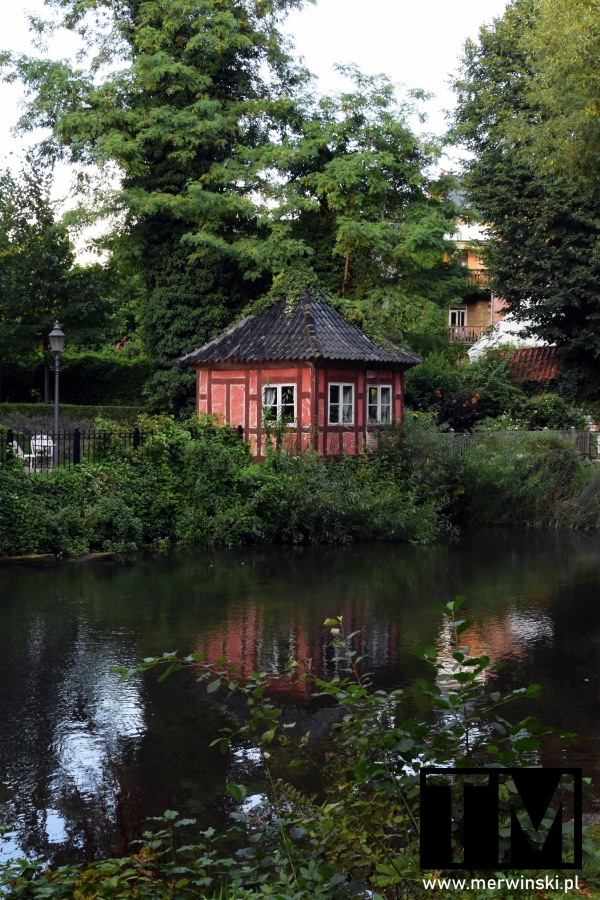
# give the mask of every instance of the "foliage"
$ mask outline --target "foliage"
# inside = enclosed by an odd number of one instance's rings
[[[26,166],[17,179],[8,171],[0,172],[0,363],[36,354],[40,348],[47,345],[47,335],[60,308],[67,283],[67,274],[74,260],[66,229],[56,222],[49,194],[49,179],[42,176],[30,166]]]
[[[50,0],[46,5],[57,15],[53,21],[34,21],[34,29],[43,36],[61,29],[78,32],[86,49],[86,69],[54,61],[5,54],[5,77],[22,79],[31,98],[20,124],[26,130],[41,125],[51,130],[44,149],[50,156],[117,169],[122,185],[102,198],[100,214],[122,212],[118,253],[143,280],[145,299],[139,310],[145,345],[157,370],[149,385],[149,397],[154,407],[181,408],[191,394],[194,379],[177,368],[177,358],[223,329],[242,305],[268,285],[269,264],[259,260],[262,236],[257,229],[255,200],[258,172],[251,154],[270,140],[270,134],[285,130],[292,114],[298,86],[306,80],[305,71],[293,64],[278,28],[286,12],[302,5],[302,0],[261,0],[260,4],[232,0],[180,0],[166,5],[156,0],[144,2]]]
[[[453,395],[461,390],[463,386],[463,370],[457,364],[456,360],[438,351],[430,354],[419,365],[407,370],[405,377],[405,403],[414,410],[425,411],[437,408],[441,396]]]
[[[27,398],[34,385],[32,381],[47,360],[43,355],[48,349],[48,334],[58,317],[67,335],[67,352],[72,348],[99,348],[113,337],[115,302],[111,295],[113,280],[110,270],[100,264],[85,266],[74,264],[74,252],[66,225],[57,219],[50,196],[51,179],[39,160],[28,160],[17,178],[8,171],[0,173],[0,350],[0,390]],[[16,386],[9,376],[4,387],[1,369],[8,363],[18,370],[12,378],[22,377],[26,384]],[[42,388],[40,375],[36,389]]]
[[[105,436],[105,459],[95,465],[83,463],[72,469],[29,474],[17,458],[0,467],[0,496],[5,497],[7,514],[0,526],[0,555],[49,552],[66,557],[96,550],[124,552],[148,545],[163,547],[175,542],[204,546],[236,546],[249,543],[280,542],[346,543],[357,539],[404,540],[426,543],[449,530],[444,511],[447,499],[441,480],[434,486],[413,478],[396,479],[395,473],[406,453],[398,444],[385,465],[376,457],[328,463],[317,455],[289,456],[279,451],[262,463],[252,463],[249,451],[234,429],[220,426],[211,417],[181,426],[168,417],[144,417],[138,421],[145,438],[139,450],[124,450],[119,441],[111,438],[112,426],[104,420],[97,423]],[[0,441],[6,442],[6,429],[0,428]]]
[[[587,421],[581,410],[572,407],[564,397],[555,393],[543,393],[530,397],[520,398],[518,403],[513,404],[511,412],[497,417],[493,420],[487,420],[483,423],[483,427],[514,429],[529,431],[544,429],[559,430],[577,429],[582,430],[587,428]]]
[[[479,42],[467,42],[462,70],[454,85],[458,96],[456,131],[473,156],[466,166],[464,184],[471,202],[488,226],[490,239],[485,252],[492,276],[492,288],[518,317],[532,322],[532,331],[551,345],[556,343],[563,370],[569,376],[575,396],[583,399],[597,396],[600,347],[600,306],[598,301],[600,229],[598,195],[591,182],[573,170],[541,166],[531,153],[544,113],[537,93],[545,91],[528,44],[536,30],[538,4],[532,0],[513,0],[502,17],[480,31]]]
[[[523,41],[529,56],[535,65],[536,77],[528,86],[530,102],[539,106],[542,112],[532,145],[535,163],[545,169],[559,166],[563,171],[575,169],[595,181],[598,176],[598,125],[600,94],[600,39],[597,26],[599,9],[597,0],[537,0],[535,22]]]
[[[305,103],[298,129],[285,135],[279,147],[269,148],[270,158],[264,162],[278,170],[279,184],[269,185],[267,194],[276,200],[264,211],[275,237],[285,234],[296,240],[328,293],[345,298],[364,318],[369,328],[415,348],[444,343],[444,310],[452,298],[466,291],[465,273],[455,263],[448,235],[453,231],[456,209],[449,197],[450,179],[432,180],[426,172],[438,153],[436,146],[418,139],[408,123],[415,110],[413,99],[398,101],[394,84],[383,76],[370,77],[360,73],[355,66],[339,67],[350,87],[336,95]]]
[[[222,331],[248,305],[268,291],[273,277],[299,261],[311,265],[328,290],[340,295],[372,332],[421,348],[445,343],[444,308],[466,290],[465,272],[455,262],[448,238],[456,213],[446,177],[433,181],[427,172],[439,148],[416,137],[408,123],[415,111],[413,101],[399,102],[392,82],[382,76],[366,77],[350,66],[343,73],[354,83],[338,96],[313,99],[308,73],[293,63],[279,28],[288,10],[303,6],[303,0],[179,0],[170,4],[113,0],[46,0],[54,21],[32,20],[40,38],[64,28],[80,34],[84,47],[85,68],[6,53],[2,59],[5,79],[23,81],[29,98],[20,124],[25,131],[41,125],[50,131],[43,148],[50,159],[65,157],[77,164],[93,162],[120,176],[120,188],[102,197],[99,211],[120,223],[110,246],[117,285],[132,284],[136,298],[130,305],[122,296],[113,311],[111,325],[135,314],[153,370],[146,389],[151,408],[189,412],[194,376],[178,367],[177,359]]]
[[[144,356],[131,356],[123,351],[116,351],[113,347],[100,350],[76,350],[67,346],[61,360],[60,392],[61,409],[64,401],[66,406],[87,404],[107,406],[124,404],[144,406],[144,393],[147,380],[152,367],[150,361]],[[34,358],[5,366],[3,370],[3,395],[10,404],[29,402],[33,398],[41,400],[44,395],[45,361],[39,354]]]
[[[134,406],[79,406],[61,403],[60,410],[60,423],[67,430],[77,427],[93,427],[99,417],[114,425],[134,425],[140,414],[140,407]],[[7,427],[11,427],[17,430],[45,430],[51,427],[53,419],[53,406],[36,403],[5,403],[0,405],[0,422]]]
[[[406,403],[415,410],[436,412],[438,423],[455,431],[473,430],[474,425],[485,428],[533,430],[546,429],[564,430],[572,428],[583,429],[587,427],[584,413],[570,404],[562,395],[551,392],[537,393],[531,396],[532,385],[526,385],[513,379],[510,368],[511,349],[507,346],[489,351],[470,363],[462,360],[456,361],[440,353],[432,354],[422,363],[406,374]]]
[[[567,524],[561,511],[577,491],[582,475],[582,465],[572,444],[568,439],[554,433],[522,434],[490,431],[479,435],[477,442],[468,449],[462,460],[459,473],[462,490],[461,506],[463,519],[471,526],[486,524],[523,525],[549,527]]]
[[[106,349],[102,351],[65,352],[61,361],[63,369],[60,380],[61,397],[67,404],[80,405],[87,404],[94,405],[143,405],[144,390],[151,368],[151,361],[141,355],[132,357],[112,349]]]
[[[526,399],[523,392],[511,379],[506,351],[492,350],[471,363],[463,360],[455,361],[442,354],[433,354],[422,364],[407,373],[406,399],[408,404],[421,410],[436,410],[439,423],[455,431],[471,430],[473,426],[486,417],[494,418],[508,413]]]
[[[475,765],[490,757],[501,765],[535,765],[541,737],[552,732],[531,716],[511,723],[504,708],[537,694],[538,685],[501,692],[494,690],[494,667],[486,655],[473,656],[467,645],[469,622],[458,617],[463,597],[442,606],[450,646],[443,656],[433,647],[422,654],[426,674],[415,687],[430,712],[417,720],[404,718],[405,691],[376,689],[353,645],[358,632],[347,632],[341,617],[324,620],[330,632],[334,676],[321,679],[310,670],[310,664],[291,660],[288,679],[308,681],[320,699],[339,709],[341,721],[330,736],[326,753],[292,723],[281,720],[281,710],[269,696],[268,677],[263,673],[241,678],[225,660],[209,662],[199,652],[183,659],[172,653],[146,660],[134,669],[117,669],[123,680],[134,673],[160,672],[159,681],[183,667],[192,667],[209,695],[242,694],[248,713],[236,733],[227,728],[215,742],[225,752],[239,741],[260,747],[269,791],[267,799],[245,811],[242,806],[248,794],[244,785],[231,781],[227,790],[237,806],[232,830],[219,834],[211,828],[190,839],[195,820],[181,819],[173,810],[154,820],[131,858],[53,869],[22,861],[5,866],[3,881],[10,897],[120,897],[161,898],[169,896],[218,898],[277,897],[294,900],[306,897],[340,900],[354,896],[388,898],[424,896],[423,873],[419,871],[418,779],[422,765]],[[321,798],[307,796],[276,777],[283,760],[290,765],[317,767],[324,782]]]

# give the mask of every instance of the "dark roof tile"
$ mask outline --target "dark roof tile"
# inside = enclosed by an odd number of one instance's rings
[[[260,313],[246,317],[230,329],[198,349],[181,358],[186,365],[201,365],[213,362],[258,362],[288,360],[338,360],[374,363],[394,363],[409,367],[421,361],[418,356],[397,346],[390,341],[380,344],[368,337],[356,326],[348,322],[327,303],[324,296],[307,292],[296,304],[291,305],[284,299],[276,302]]]

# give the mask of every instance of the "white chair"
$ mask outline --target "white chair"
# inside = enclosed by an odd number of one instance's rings
[[[50,468],[53,462],[54,442],[51,436],[44,434],[36,434],[31,439],[30,447],[33,466],[36,469],[45,467]]]

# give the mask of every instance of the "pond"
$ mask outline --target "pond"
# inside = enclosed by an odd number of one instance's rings
[[[258,753],[241,745],[224,755],[209,746],[233,712],[221,701],[211,703],[191,672],[175,674],[163,683],[148,675],[120,683],[109,669],[168,651],[203,651],[211,660],[224,656],[240,664],[241,671],[263,670],[276,676],[290,656],[312,660],[315,670],[325,672],[330,664],[324,618],[341,614],[349,627],[361,629],[361,647],[379,684],[392,687],[408,684],[425,668],[414,652],[430,644],[443,648],[446,637],[435,603],[465,594],[467,616],[473,620],[469,643],[507,665],[497,677],[503,688],[541,682],[543,692],[531,710],[544,721],[579,734],[576,746],[553,745],[543,762],[584,767],[585,773],[599,780],[600,648],[600,541],[597,536],[516,531],[487,531],[462,537],[459,542],[423,548],[404,545],[359,545],[342,548],[266,548],[216,552],[201,551],[94,564],[72,563],[42,569],[3,565],[0,571],[0,821],[9,827],[0,843],[0,859],[25,854],[58,862],[80,858],[87,852],[119,852],[144,819],[172,807],[205,823],[221,821],[228,807],[222,793],[228,780],[260,785]],[[281,701],[295,705],[319,727],[327,728],[326,710],[310,708],[301,692],[287,691]]]

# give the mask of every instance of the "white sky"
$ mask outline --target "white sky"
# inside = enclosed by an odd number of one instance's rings
[[[427,105],[428,119],[425,131],[441,134],[445,129],[444,110],[452,107],[453,99],[447,80],[457,67],[466,37],[476,37],[480,25],[489,22],[505,10],[506,0],[415,0],[409,3],[402,0],[319,0],[316,4],[290,16],[287,22],[298,52],[303,56],[309,69],[319,77],[319,86],[323,93],[338,89],[341,85],[333,70],[334,63],[356,62],[366,74],[385,73],[394,81],[411,88],[421,88],[436,95]],[[43,0],[4,0],[0,38],[0,48],[31,53],[26,17],[26,12],[38,12],[43,9]],[[0,84],[0,166],[14,164],[24,144],[10,136],[18,115],[19,87]],[[69,46],[54,44],[53,55],[69,55]],[[64,172],[59,181],[61,193],[66,190]]]

